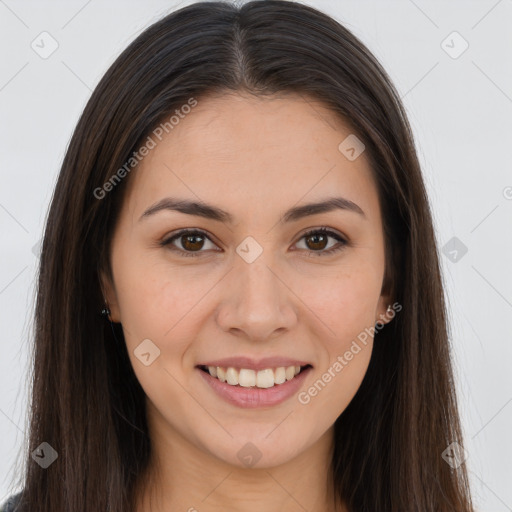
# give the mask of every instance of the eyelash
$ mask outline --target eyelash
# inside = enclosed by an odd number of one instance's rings
[[[319,234],[326,235],[335,239],[339,242],[339,244],[327,250],[315,251],[305,250],[309,256],[316,257],[333,254],[345,248],[348,243],[346,240],[336,233],[325,227],[321,227],[310,230],[301,236],[300,240],[314,234]],[[169,237],[160,242],[161,247],[167,247],[174,252],[181,253],[180,256],[187,257],[198,257],[203,251],[186,251],[172,246],[173,241],[185,235],[199,235],[204,237],[211,241],[206,232],[198,229],[184,229]]]

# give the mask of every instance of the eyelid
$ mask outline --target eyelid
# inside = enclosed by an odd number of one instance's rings
[[[172,240],[177,238],[180,236],[187,234],[200,234],[210,239],[213,243],[215,237],[206,231],[200,228],[182,228],[172,232],[164,237],[161,242],[161,244],[165,244]]]
[[[187,234],[191,235],[196,234],[202,235],[216,245],[219,245],[211,238],[215,238],[207,232],[202,229],[198,228],[183,228],[166,236],[160,241],[158,245],[162,247],[168,247],[171,251],[180,253],[185,256],[190,256],[201,255],[201,253],[206,253],[209,251],[185,251],[176,247],[171,244],[182,236]]]
[[[305,249],[301,249],[301,251],[305,252],[309,255],[313,255],[315,257],[329,256],[342,250],[349,245],[349,241],[348,237],[329,227],[325,226],[318,226],[320,227],[311,228],[301,234],[298,239],[297,243],[306,237],[315,234],[320,233],[336,240],[339,243],[327,250],[316,251]]]
[[[332,228],[325,226],[317,226],[319,227],[309,228],[298,236],[298,239],[294,245],[306,237],[317,233],[321,233],[337,240],[338,244],[329,249],[316,251],[305,249],[298,249],[298,250],[315,256],[330,255],[342,249],[349,244],[349,238]],[[177,252],[186,257],[193,256],[199,256],[203,253],[207,253],[210,251],[185,251],[176,247],[172,246],[172,242],[178,239],[185,234],[198,234],[203,236],[216,245],[218,244],[212,240],[213,236],[201,228],[183,228],[165,237],[159,244],[161,247],[169,247],[173,252]]]
[[[319,227],[309,228],[300,234],[299,238],[312,234],[319,232],[323,232],[330,236],[334,235],[339,238],[348,243],[348,238],[340,232],[334,229],[327,226],[317,226]]]

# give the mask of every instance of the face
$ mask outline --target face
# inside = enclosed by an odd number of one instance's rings
[[[121,322],[134,371],[147,396],[149,423],[163,436],[190,442],[206,455],[236,466],[268,467],[290,461],[313,446],[330,429],[356,393],[369,364],[373,341],[370,329],[384,318],[390,298],[381,295],[385,267],[383,230],[377,191],[364,151],[357,159],[349,159],[338,147],[352,132],[336,115],[317,102],[293,95],[262,99],[228,94],[203,99],[158,142],[131,175],[111,246],[112,281],[102,280],[114,321]],[[332,208],[303,208],[307,205],[339,199]]]

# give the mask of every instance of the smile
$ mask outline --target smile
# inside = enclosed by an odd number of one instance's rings
[[[250,369],[243,368],[207,366],[200,366],[200,369],[209,374],[223,383],[227,383],[228,385],[249,388],[253,387],[265,389],[280,385],[295,378],[299,373],[311,365],[304,366],[284,366],[273,368],[268,368],[257,371]]]

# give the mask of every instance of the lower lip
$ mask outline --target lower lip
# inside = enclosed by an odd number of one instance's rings
[[[233,386],[222,382],[218,379],[213,377],[208,373],[198,368],[197,369],[204,379],[219,396],[229,403],[236,406],[244,408],[254,408],[275,406],[283,402],[296,393],[301,386],[312,367],[308,367],[302,371],[292,379],[282,384],[275,385],[270,388],[249,388],[238,386]]]

